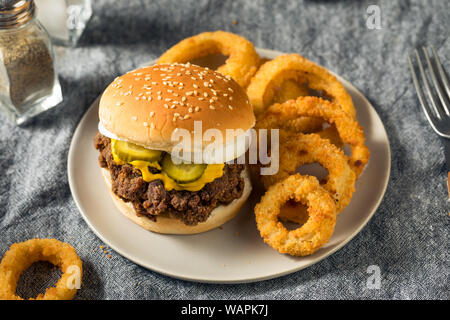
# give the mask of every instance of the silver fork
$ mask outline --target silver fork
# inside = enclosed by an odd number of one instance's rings
[[[426,99],[414,67],[413,60],[409,54],[408,59],[413,81],[420,103],[428,121],[435,132],[441,137],[444,144],[445,155],[447,167],[447,187],[450,198],[450,108],[450,88],[449,81],[434,47],[431,45],[432,59],[429,57],[429,49],[424,47],[422,48],[425,59],[428,72],[432,81],[432,86],[427,75],[418,50],[414,51],[422,82],[426,92],[428,100]]]

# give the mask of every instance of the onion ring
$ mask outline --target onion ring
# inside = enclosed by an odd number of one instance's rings
[[[358,178],[367,163],[370,156],[370,151],[364,143],[365,139],[364,133],[362,128],[357,121],[352,118],[338,106],[331,102],[317,97],[300,97],[295,101],[291,100],[281,104],[275,104],[269,107],[266,118],[270,117],[271,121],[265,121],[266,128],[276,128],[279,124],[283,125],[284,122],[294,118],[298,118],[304,116],[321,118],[325,121],[335,126],[343,143],[349,144],[351,148],[351,154],[349,157],[349,163]]]
[[[309,88],[322,92],[334,102],[339,105],[353,118],[355,118],[356,112],[351,97],[340,82],[324,68],[316,64],[297,54],[285,54],[263,64],[252,79],[247,89],[247,94],[254,108],[255,114],[259,116],[269,106],[275,95],[274,88],[280,85],[288,79],[294,79],[300,83],[306,82]]]
[[[260,202],[255,207],[255,214],[257,226],[260,233],[266,243],[281,253],[287,253],[294,256],[301,256],[310,255],[326,243],[332,235],[336,222],[336,207],[328,192],[323,189],[315,177],[307,176],[302,176],[299,174],[295,174],[282,181],[272,185],[262,197]],[[308,206],[309,217],[305,224],[298,228],[290,231],[286,229],[282,223],[278,221],[281,206],[291,199],[300,202]]]
[[[54,287],[48,288],[44,294],[39,294],[36,298],[31,300],[68,300],[73,299],[77,291],[77,288],[72,288],[68,284],[72,284],[71,280],[74,277],[71,272],[72,268],[78,268],[79,274],[79,280],[81,284],[82,262],[74,248],[68,244],[54,239],[32,239],[24,242],[13,244],[3,258],[0,264],[0,299],[13,300],[24,300],[16,294],[17,283],[22,272],[26,270],[33,263],[39,261],[48,261],[57,266],[62,270],[63,274]]]
[[[322,185],[322,187],[330,193],[331,197],[335,200],[337,213],[339,213],[348,205],[355,190],[355,174],[348,164],[348,160],[343,151],[324,139],[315,134],[298,134],[289,136],[289,140],[281,141],[278,154],[282,155],[279,160],[279,169],[277,173],[273,175],[262,175],[261,179],[267,190],[272,185],[286,178],[294,173],[298,167],[310,163],[319,163],[330,172]]]
[[[226,61],[224,65],[220,66],[217,71],[234,79],[241,87],[245,88],[249,83],[252,77],[256,72],[260,64],[260,60],[259,56],[256,52],[252,43],[246,39],[242,37],[232,33],[220,31],[214,32],[205,32],[183,40],[166,51],[157,61],[158,64],[167,63],[183,63],[212,54],[220,53],[229,57]]]

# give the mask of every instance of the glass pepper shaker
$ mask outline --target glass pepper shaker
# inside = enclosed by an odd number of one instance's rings
[[[11,0],[0,2],[0,108],[19,125],[34,116],[57,105],[63,100],[60,85],[54,65],[54,56],[52,46],[47,32],[35,17],[35,5],[33,0]]]

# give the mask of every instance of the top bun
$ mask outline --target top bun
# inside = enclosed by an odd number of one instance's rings
[[[99,115],[101,125],[107,130],[119,138],[148,148],[170,152],[179,141],[172,141],[171,136],[175,129],[188,129],[193,139],[194,127],[194,121],[201,121],[203,133],[208,129],[217,129],[226,137],[226,129],[241,129],[245,131],[254,126],[255,119],[252,107],[244,90],[232,79],[215,71],[187,63],[189,64],[161,64],[137,69],[115,79],[105,90],[100,100]]]

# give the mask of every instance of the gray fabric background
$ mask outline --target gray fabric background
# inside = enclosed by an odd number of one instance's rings
[[[129,1],[95,0],[93,4],[94,14],[77,48],[56,48],[58,68],[64,96],[63,105],[40,116],[23,128],[16,127],[0,116],[0,256],[13,243],[35,237],[52,237],[72,243],[84,262],[84,285],[77,295],[78,299],[405,299],[449,299],[449,208],[445,183],[446,171],[441,143],[428,124],[420,110],[407,65],[406,54],[423,44],[434,44],[445,67],[450,71],[450,1],[306,1],[214,1],[200,0],[178,1]],[[87,226],[72,200],[67,177],[67,155],[70,141],[77,124],[91,103],[115,77],[159,55],[177,41],[200,32],[218,29],[228,30],[246,37],[260,47],[299,53],[338,73],[356,86],[373,104],[385,125],[390,139],[392,155],[392,172],[386,195],[373,219],[349,244],[328,258],[306,269],[284,277],[252,284],[232,285],[199,284],[169,278],[138,266],[106,248],[112,256],[109,260],[99,247],[102,243]],[[381,7],[382,30],[369,30],[365,24],[365,13],[369,4],[377,4]],[[381,267],[382,282],[379,290],[366,289],[367,271],[369,264]],[[21,281],[21,291],[33,294],[36,281],[45,288],[45,277],[28,272]],[[38,265],[35,269],[54,276],[50,268]],[[238,25],[231,24],[236,18]]]

